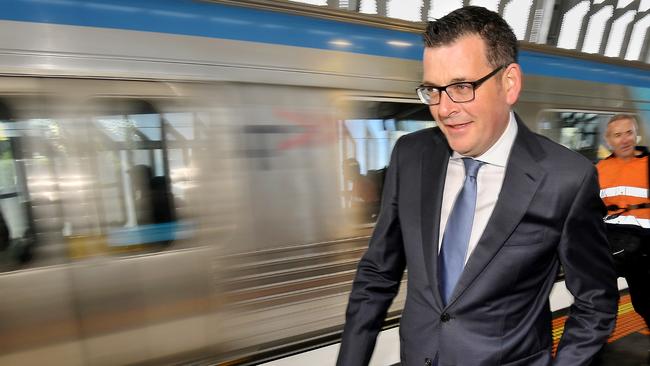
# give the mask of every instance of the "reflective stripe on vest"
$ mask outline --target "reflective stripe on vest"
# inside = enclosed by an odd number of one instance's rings
[[[650,230],[650,219],[643,219],[632,216],[624,216],[622,215],[612,219],[605,220],[606,223],[610,224],[633,225],[642,227]]]
[[[600,197],[602,198],[620,196],[626,196],[644,198],[648,198],[648,190],[644,188],[633,187],[629,186],[618,186],[616,187],[612,187],[600,190]]]

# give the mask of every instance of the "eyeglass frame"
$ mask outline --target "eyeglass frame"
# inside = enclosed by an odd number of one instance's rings
[[[476,94],[475,92],[478,87],[495,75],[501,70],[510,65],[507,64],[500,66],[483,77],[477,80],[473,81],[462,81],[449,84],[445,86],[435,86],[422,84],[415,89],[419,99],[423,104],[428,105],[439,105],[442,97],[441,98],[443,90],[452,102],[457,103],[466,103],[475,100]],[[468,100],[462,101],[456,101],[451,97],[447,91],[447,88],[460,84],[468,84],[472,86],[472,98]],[[427,103],[424,99],[421,94],[421,90],[429,88],[437,90],[440,97],[437,103],[431,104]]]

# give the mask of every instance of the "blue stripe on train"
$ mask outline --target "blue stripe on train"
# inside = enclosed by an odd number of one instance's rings
[[[419,35],[342,22],[271,11],[188,0],[15,0],[0,2],[0,18],[12,20],[145,31],[268,43],[323,49],[340,50],[358,53],[413,59],[421,58],[421,43]]]
[[[175,221],[164,223],[143,225],[127,228],[110,229],[107,236],[107,241],[109,246],[126,246],[151,243],[172,241],[182,239],[186,239],[192,236],[194,230],[194,226],[191,222],[185,221]]]
[[[15,0],[0,2],[0,18],[10,20],[132,30],[257,42],[342,51],[363,54],[417,60],[421,59],[422,47],[420,35],[375,27],[272,11],[189,0]],[[646,87],[650,84],[650,71],[527,51],[522,51],[520,61],[525,73],[547,76]]]

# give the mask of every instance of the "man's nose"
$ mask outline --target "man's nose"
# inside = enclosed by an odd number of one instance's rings
[[[447,117],[454,113],[458,108],[458,104],[453,101],[449,96],[445,90],[440,95],[440,102],[438,106],[438,112],[441,117]]]

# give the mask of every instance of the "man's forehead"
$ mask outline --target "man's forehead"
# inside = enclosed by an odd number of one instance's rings
[[[635,129],[635,125],[631,119],[625,118],[626,119],[622,119],[614,121],[608,124],[607,129],[609,131],[613,133],[630,131]]]
[[[490,69],[489,64],[483,63],[481,59],[478,58],[473,60],[464,59],[464,60],[455,62],[452,60],[448,59],[444,61],[440,60],[434,60],[428,65],[425,59],[425,66],[423,70],[423,82],[438,85],[444,85],[455,82],[472,80],[482,76],[482,72]]]

